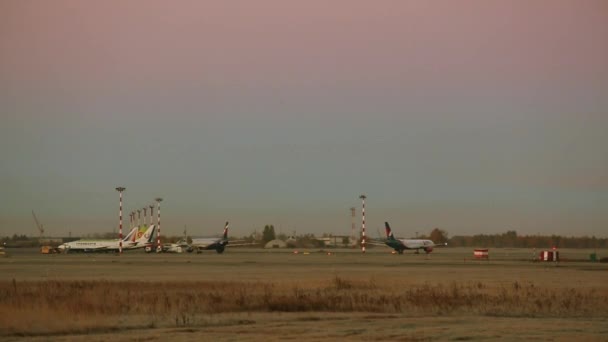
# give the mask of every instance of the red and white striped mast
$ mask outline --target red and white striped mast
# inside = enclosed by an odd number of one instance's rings
[[[119,254],[122,254],[122,241],[123,237],[122,226],[122,192],[127,189],[124,187],[117,187],[116,189],[119,193]]]
[[[150,208],[150,225],[154,224],[153,223],[154,213],[154,205],[150,204],[152,205],[147,206]]]
[[[143,208],[144,216],[144,226],[147,226],[148,221],[147,220],[147,206]]]
[[[367,195],[363,194],[359,197],[362,201],[362,236],[361,245],[362,253],[366,253],[366,243],[365,224],[365,202],[366,196]]]
[[[355,229],[355,223],[356,209],[355,207],[351,207],[350,209],[351,213],[351,238],[353,242],[354,244],[356,240]],[[356,248],[356,244],[352,245]]]
[[[160,203],[162,200],[163,199],[159,197],[154,200],[156,200],[158,209],[157,210],[157,253],[158,253],[162,252],[162,249],[160,235],[160,227],[161,229],[160,220]]]

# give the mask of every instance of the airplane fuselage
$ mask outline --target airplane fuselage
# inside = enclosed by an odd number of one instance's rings
[[[193,238],[191,245],[193,249],[198,253],[200,253],[204,250],[216,250],[216,252],[221,254],[225,248],[228,243],[228,239],[218,238]]]
[[[415,251],[423,250],[429,254],[436,245],[433,241],[429,240],[417,239],[390,239],[386,241],[386,245],[392,248],[400,254],[402,254],[404,250],[417,250]]]
[[[120,247],[118,240],[80,240],[61,244],[60,249],[73,252],[102,252],[100,251],[111,252],[118,251]],[[136,244],[133,242],[127,241],[123,241],[122,249],[129,249]]]
[[[120,240],[116,239],[117,240],[80,240],[64,243],[57,248],[67,253],[74,252],[118,252],[120,249]],[[135,228],[122,241],[122,250],[128,250],[140,248],[144,248],[146,244],[150,243],[155,231],[155,226],[153,225],[147,227]]]

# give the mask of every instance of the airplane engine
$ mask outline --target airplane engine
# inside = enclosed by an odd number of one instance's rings
[[[425,247],[424,250],[427,254],[432,252],[433,248],[431,247]]]

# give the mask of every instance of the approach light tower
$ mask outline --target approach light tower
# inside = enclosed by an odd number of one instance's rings
[[[350,209],[351,213],[351,238],[353,242],[356,241],[355,228],[355,223],[356,209],[355,207],[351,207]],[[352,246],[356,246],[356,244],[355,244]]]
[[[117,187],[116,189],[119,193],[119,254],[122,254],[122,241],[123,237],[122,224],[122,192],[127,189],[124,187]]]
[[[143,209],[144,215],[144,226],[147,226],[148,222],[147,215],[147,208],[149,207],[145,206]]]
[[[362,201],[362,232],[361,247],[362,253],[366,253],[366,243],[365,224],[365,202],[366,196],[367,195],[363,194],[359,197]]]
[[[153,223],[154,213],[154,205],[152,204],[148,206],[150,209],[150,227]]]
[[[157,235],[157,250],[156,248],[157,253],[163,252],[162,251],[162,249],[160,235],[160,227],[161,229],[160,220],[160,203],[163,199],[159,197],[154,200],[156,200],[158,209],[157,210]]]

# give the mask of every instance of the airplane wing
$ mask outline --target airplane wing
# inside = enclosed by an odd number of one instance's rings
[[[226,245],[229,247],[241,246],[254,245],[260,245],[260,243],[234,243],[230,242]]]
[[[366,245],[370,245],[385,246],[386,248],[386,243],[372,240],[373,241],[366,241]]]
[[[92,251],[98,251],[110,249],[110,247],[108,246],[99,246],[97,247],[88,247],[84,248],[85,250]],[[118,247],[117,245],[115,249],[118,249]]]
[[[374,238],[368,236],[366,239],[365,244],[368,245],[386,246],[386,242],[384,239]]]
[[[194,248],[205,248],[213,244],[207,243],[193,243],[188,246],[190,246]]]

